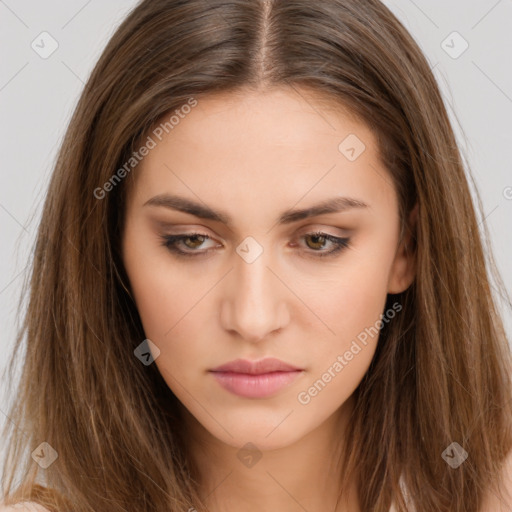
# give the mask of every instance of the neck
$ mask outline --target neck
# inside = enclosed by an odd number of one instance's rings
[[[185,423],[189,441],[188,450],[199,472],[200,494],[211,512],[245,511],[278,510],[282,512],[296,512],[300,510],[330,512],[360,512],[354,482],[349,482],[346,492],[340,493],[340,485],[343,470],[340,466],[340,459],[345,447],[343,441],[354,402],[353,395],[330,417],[314,430],[292,444],[278,449],[250,452],[229,445],[214,437],[183,408]]]

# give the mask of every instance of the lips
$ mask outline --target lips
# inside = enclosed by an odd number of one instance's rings
[[[259,361],[251,361],[239,359],[220,366],[210,371],[218,383],[226,390],[236,395],[247,398],[264,398],[274,395],[279,391],[294,381],[304,370],[274,358],[267,358]]]
[[[242,359],[238,359],[215,368],[210,371],[217,372],[230,372],[254,375],[264,374],[281,371],[282,372],[301,370],[301,368],[293,366],[275,358],[267,358],[257,361],[251,361]]]

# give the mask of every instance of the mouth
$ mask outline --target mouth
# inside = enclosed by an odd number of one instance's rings
[[[220,385],[228,391],[238,396],[249,398],[263,398],[272,396],[289,385],[300,375],[304,373],[304,369],[289,364],[274,358],[268,358],[258,361],[251,361],[239,359],[223,365],[209,371]]]

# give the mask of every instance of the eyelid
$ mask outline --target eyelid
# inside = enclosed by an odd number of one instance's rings
[[[321,232],[334,237],[343,238],[349,238],[351,235],[351,230],[337,227],[333,226],[328,226],[322,225],[316,224],[318,225],[309,225],[299,228],[297,236],[301,236],[305,234],[310,234],[316,232]]]

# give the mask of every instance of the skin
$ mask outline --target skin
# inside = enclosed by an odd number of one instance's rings
[[[154,363],[183,406],[191,450],[200,472],[200,481],[209,510],[352,511],[360,510],[353,485],[336,506],[341,470],[336,460],[343,446],[343,436],[353,405],[353,393],[368,369],[379,337],[371,336],[362,350],[307,404],[299,403],[298,394],[309,389],[350,346],[359,334],[377,323],[384,311],[387,294],[403,292],[414,279],[415,263],[399,241],[399,220],[397,196],[390,177],[380,161],[372,131],[340,108],[329,108],[301,89],[293,89],[218,95],[202,99],[140,163],[128,199],[123,237],[123,259],[146,336],[161,350]],[[239,398],[220,386],[208,370],[237,358],[257,360],[270,355],[305,370],[293,383],[269,398]],[[284,209],[308,207],[336,195],[355,198],[368,204],[368,208],[356,208],[280,225],[275,222]],[[159,206],[143,205],[152,197],[165,193],[178,195],[224,211],[232,217],[232,226]],[[188,252],[214,250],[196,257],[178,257],[163,245],[162,236],[197,232],[211,237],[180,242],[179,247]],[[317,255],[334,247],[328,240],[304,236],[316,230],[335,236],[350,238],[350,246],[331,257]],[[264,250],[252,263],[246,262],[235,250],[247,236],[253,237]],[[352,162],[337,147],[350,134],[355,134],[367,148]],[[263,457],[251,467],[244,465],[236,455],[250,441]]]

